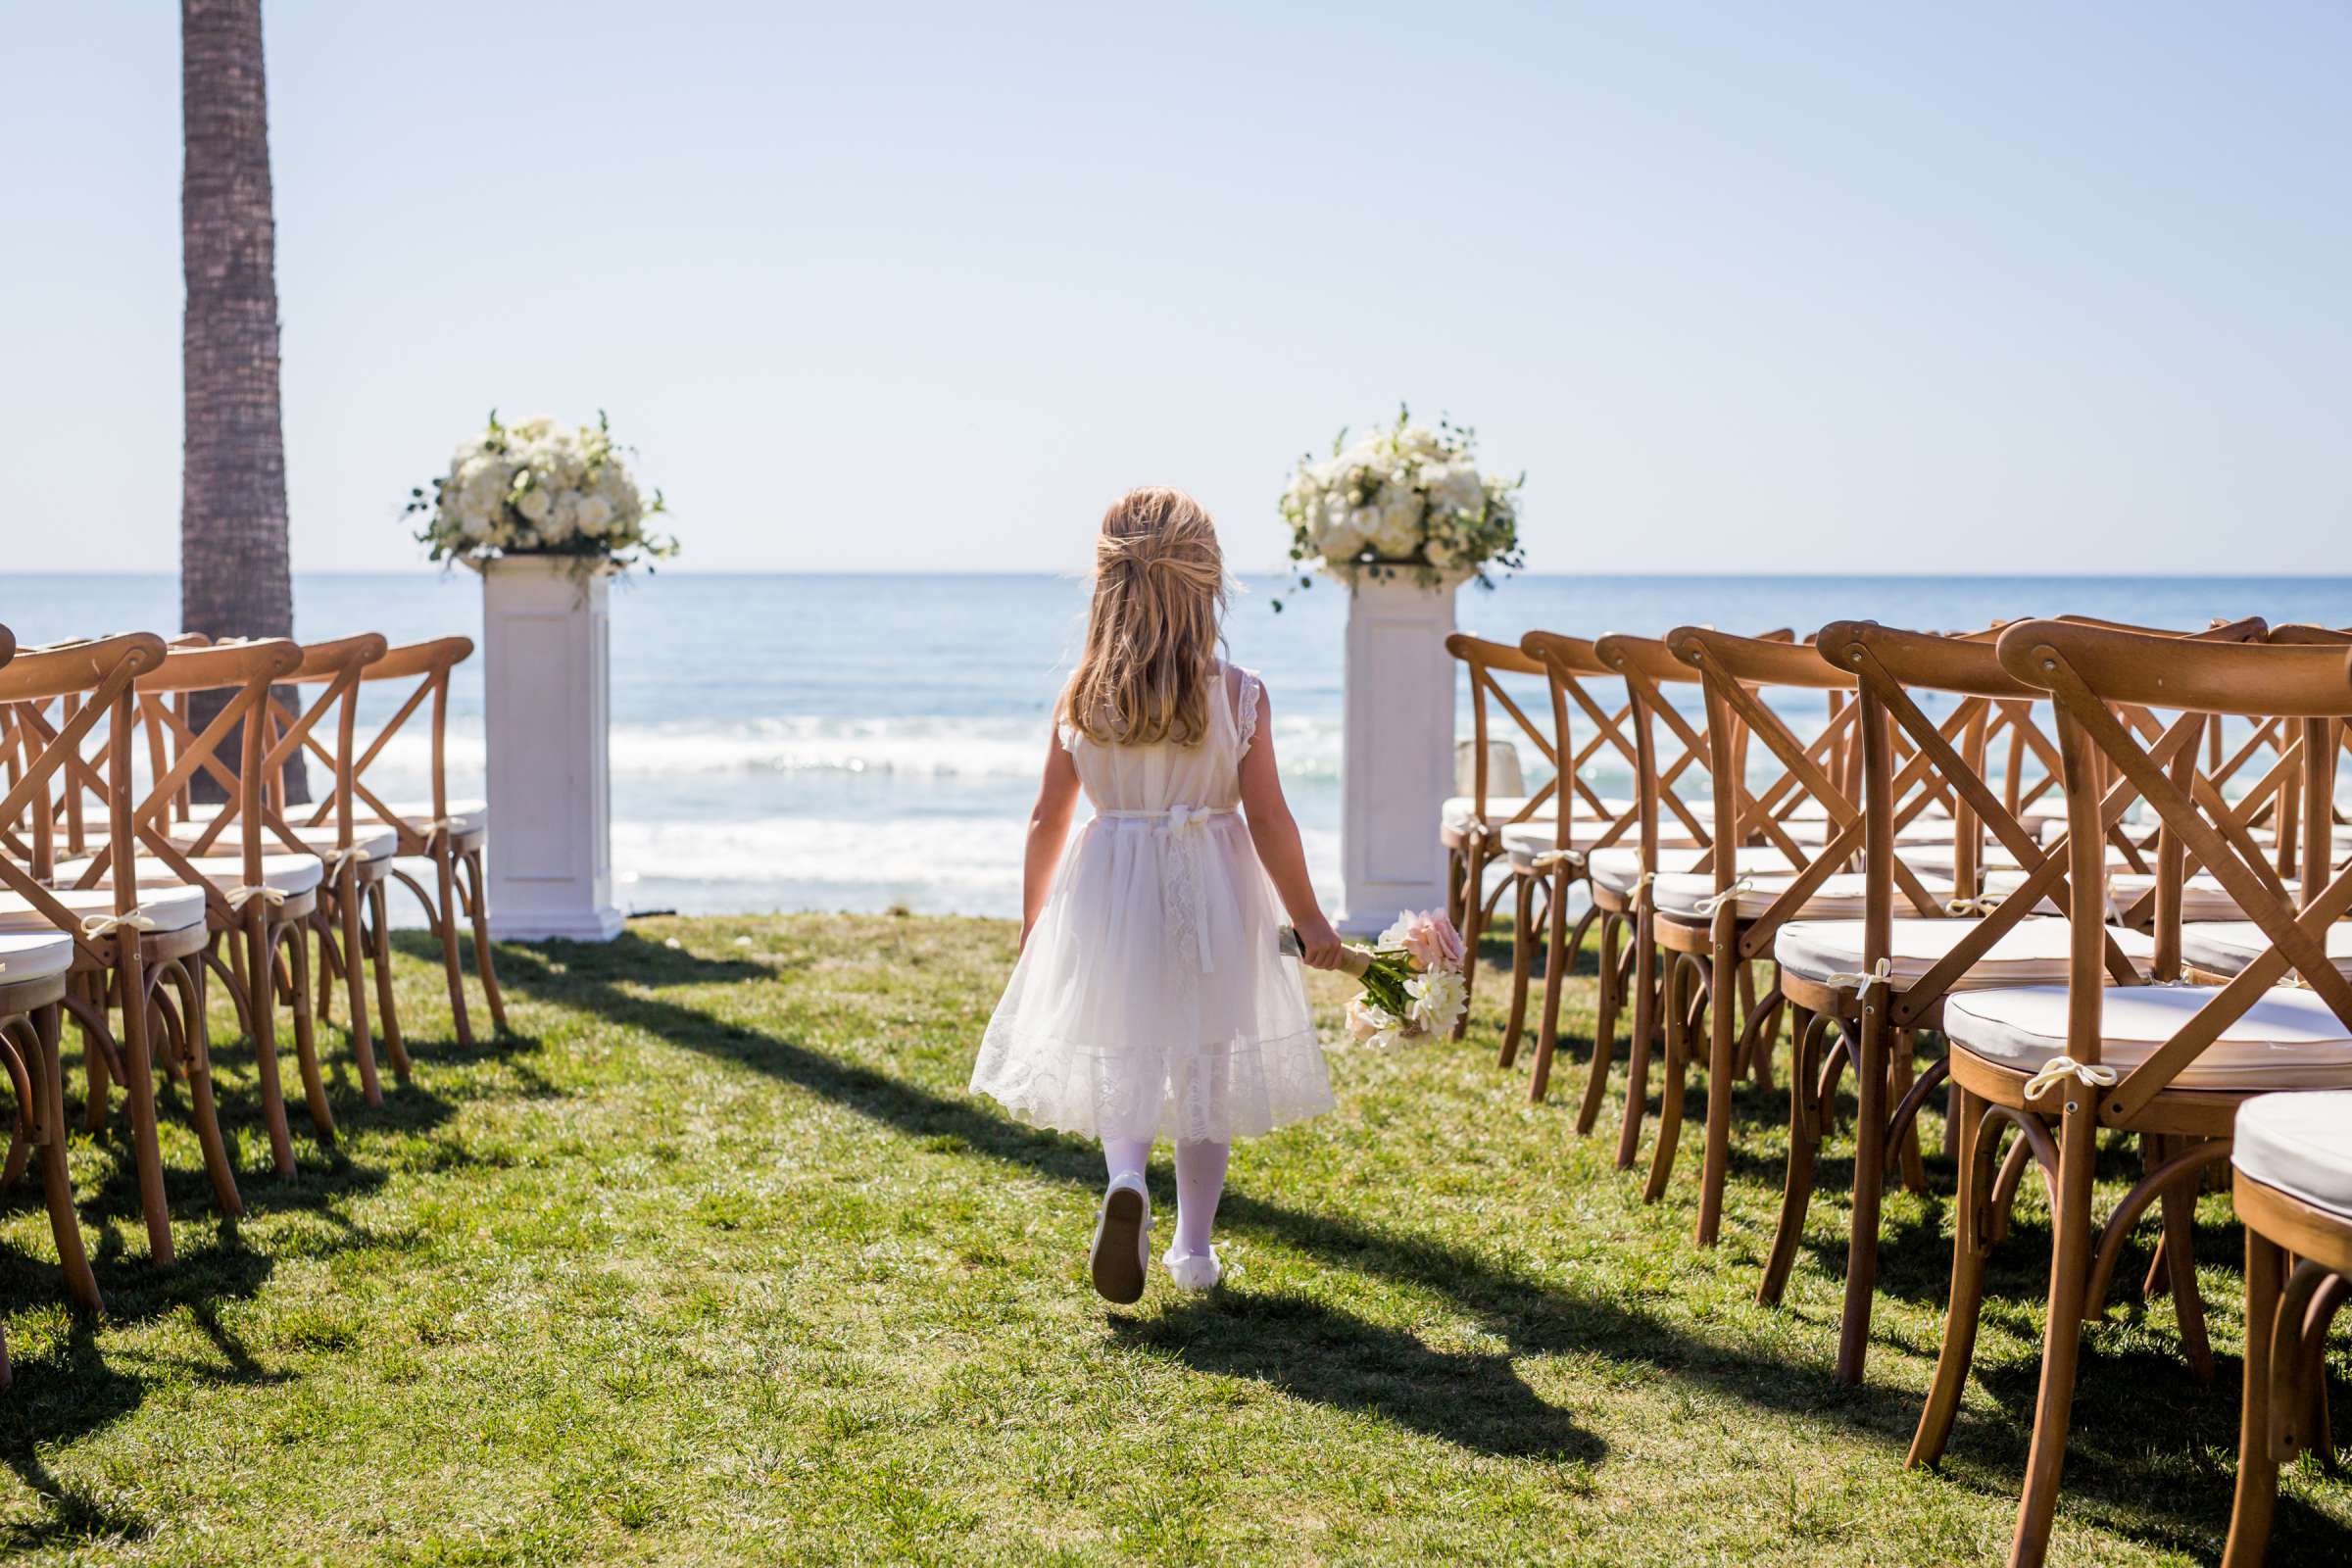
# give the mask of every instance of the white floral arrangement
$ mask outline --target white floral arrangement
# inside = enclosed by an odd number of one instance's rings
[[[1481,472],[1475,462],[1475,432],[1441,419],[1436,427],[1415,423],[1402,407],[1395,423],[1350,440],[1343,428],[1326,458],[1303,457],[1281,500],[1281,514],[1292,529],[1291,560],[1301,566],[1300,587],[1312,585],[1304,572],[1319,569],[1352,582],[1358,575],[1391,576],[1408,569],[1432,587],[1449,573],[1468,572],[1483,586],[1492,587],[1491,568],[1516,569],[1524,564],[1518,533],[1517,493],[1525,480]]]
[[[676,540],[648,530],[647,520],[667,509],[659,490],[649,503],[642,496],[601,411],[595,426],[566,427],[544,415],[503,425],[493,410],[483,430],[459,443],[446,475],[413,491],[405,512],[429,514],[418,539],[428,546],[430,560],[477,563],[500,556],[532,555],[576,558],[585,569],[600,562],[623,568],[676,554]]]

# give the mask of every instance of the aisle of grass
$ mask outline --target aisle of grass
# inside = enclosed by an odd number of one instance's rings
[[[1740,1152],[1721,1250],[1690,1247],[1690,1170],[1655,1208],[1555,1102],[1531,1107],[1483,1044],[1333,1054],[1340,1113],[1237,1151],[1225,1225],[1239,1278],[1215,1299],[1180,1298],[1160,1280],[1137,1308],[1108,1309],[1086,1291],[1080,1261],[1102,1170],[1091,1148],[1014,1125],[962,1091],[971,1050],[1012,950],[1002,922],[800,917],[638,923],[614,946],[506,949],[518,1038],[466,1054],[449,1043],[437,973],[411,949],[402,981],[417,1082],[370,1112],[341,1075],[342,1149],[307,1144],[296,1181],[264,1176],[243,1052],[222,1052],[252,1214],[233,1231],[213,1221],[191,1139],[172,1141],[181,1265],[152,1270],[116,1137],[74,1147],[111,1312],[89,1323],[63,1307],[41,1215],[21,1189],[0,1217],[0,1289],[19,1385],[0,1399],[0,1545],[31,1561],[1238,1562],[1934,1563],[1994,1559],[2005,1545],[2033,1394],[2046,1223],[2033,1199],[2001,1255],[1965,1414],[1943,1472],[1912,1475],[1900,1463],[1936,1343],[1947,1255],[1941,1201],[1895,1196],[1870,1386],[1842,1393],[1832,1382],[1843,1208],[1820,1202],[1785,1307],[1751,1300],[1778,1186],[1782,1104],[1750,1089],[1738,1097]],[[2129,1564],[2210,1560],[2227,1523],[2238,1367],[2234,1234],[2214,1198],[2198,1237],[2223,1375],[2204,1391],[2181,1368],[2170,1304],[2125,1311],[2093,1334],[2055,1561]],[[2352,1559],[2352,1490],[2305,1465],[2288,1476],[2277,1561]],[[1573,996],[1570,1089],[1580,1082],[1591,980]],[[1472,1042],[1493,1041],[1497,986],[1487,986]]]

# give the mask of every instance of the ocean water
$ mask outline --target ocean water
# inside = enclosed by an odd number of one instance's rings
[[[623,906],[705,912],[907,907],[926,912],[1018,913],[1022,826],[1048,748],[1051,703],[1082,634],[1087,589],[1078,577],[667,574],[624,580],[613,595],[613,854]],[[2352,625],[2352,579],[1525,576],[1458,597],[1463,629],[1513,643],[1526,629],[1654,634],[1683,623],[1807,632],[1840,616],[1947,629],[2028,614],[2082,613],[2150,625],[2200,626],[2217,614]],[[1336,896],[1344,591],[1326,581],[1303,593],[1252,578],[1226,620],[1231,658],[1264,675],[1281,767],[1319,883]],[[480,630],[478,578],[459,574],[297,575],[296,628],[307,639],[378,629],[397,642]],[[169,575],[16,575],[0,584],[0,619],[27,643],[122,627],[170,631],[177,622],[177,581]],[[482,769],[480,661],[460,668],[452,699],[452,789],[478,796]],[[423,793],[424,731],[413,726],[374,771],[392,799]],[[1521,694],[1531,715],[1545,712],[1540,682]],[[388,716],[392,694],[368,693],[372,717]],[[1530,780],[1545,776],[1527,751]]]

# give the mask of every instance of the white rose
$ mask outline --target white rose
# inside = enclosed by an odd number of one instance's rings
[[[1322,530],[1317,546],[1326,559],[1340,561],[1351,559],[1362,549],[1367,540],[1367,535],[1358,528],[1350,515],[1342,514],[1334,515],[1329,525]]]
[[[522,516],[536,526],[548,518],[552,505],[547,489],[535,486],[523,493],[516,501],[515,507]]]
[[[1472,465],[1457,462],[1434,466],[1424,469],[1423,476],[1433,506],[1443,511],[1458,513],[1476,513],[1485,499],[1485,488],[1480,475]]]
[[[592,493],[574,502],[569,502],[573,514],[572,523],[580,533],[593,537],[603,534],[613,515],[613,507],[601,495]]]
[[[1383,489],[1377,509],[1377,524],[1371,535],[1373,542],[1384,556],[1399,559],[1409,556],[1419,543],[1423,510],[1422,500],[1407,486],[1393,481]]]
[[[1411,424],[1396,432],[1396,445],[1400,452],[1413,457],[1426,459],[1440,454],[1443,450],[1441,439],[1436,431],[1424,425]]]

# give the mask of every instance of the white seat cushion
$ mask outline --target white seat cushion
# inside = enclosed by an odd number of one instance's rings
[[[2253,921],[2184,921],[2181,930],[2181,956],[2184,963],[2210,973],[2235,975],[2271,947],[2270,940]],[[2328,928],[2325,948],[2328,957],[2340,971],[2352,976],[2352,922],[2337,921]]]
[[[1595,885],[1627,898],[1639,880],[1642,864],[1639,849],[1622,842],[1587,856],[1588,874]],[[1662,839],[1658,852],[1658,867],[1661,875],[1690,873],[1707,851],[1692,845]],[[1740,870],[1758,872],[1786,871],[1788,858],[1776,849],[1752,847],[1738,851],[1736,863]]]
[[[2182,922],[2236,921],[2244,915],[2225,887],[2209,873],[2200,872],[2183,878],[2181,913]],[[2155,885],[2156,878],[2151,873],[2112,872],[2107,879],[2110,911],[2120,915]],[[1986,870],[1984,879],[1987,895],[2007,896],[2023,885],[2027,875],[2021,870]],[[2285,884],[2291,899],[2295,895],[2296,883],[2290,877]]]
[[[1536,856],[1553,852],[1557,847],[1557,822],[1549,820],[1509,825],[1502,830],[1503,847],[1513,865],[1522,869],[1531,867]],[[1570,821],[1571,837],[1577,847],[1573,853],[1579,860],[1587,858],[1583,846],[1590,844],[1615,827],[1616,819],[1579,816]],[[1630,827],[1612,843],[1612,849],[1637,839],[1637,831]]]
[[[155,922],[156,931],[176,931],[203,924],[207,906],[202,890],[176,883],[142,886],[137,908]],[[0,893],[0,933],[50,932],[56,929],[49,918],[21,894]],[[115,911],[114,893],[109,885],[86,889],[59,887],[50,892],[76,918],[112,915]]]
[[[1956,846],[1948,841],[1939,844],[1908,845],[1897,850],[1898,857],[1916,870],[1951,877],[1956,863]],[[2017,856],[2004,845],[1994,841],[1981,845],[1977,863],[1981,871],[2019,870],[2021,863]],[[2129,867],[2120,851],[2111,845],[2108,852],[2109,868]]]
[[[2352,1086],[2352,1034],[2315,993],[2279,988],[2268,992],[2172,1081],[2182,1089],[2234,1089]],[[1949,998],[1944,1004],[1944,1030],[1952,1044],[2014,1070],[2032,1073],[2067,1050],[2068,987],[2052,985],[1987,989]],[[2179,1032],[2219,988],[2198,986],[2109,987],[2103,994],[2101,1061],[2124,1073]]]
[[[444,816],[453,824],[453,831],[462,836],[481,831],[487,826],[488,810],[485,801],[453,798]],[[389,803],[394,815],[402,819],[403,824],[421,833],[434,818],[431,803],[426,801]],[[380,820],[370,810],[368,820],[374,822]],[[368,810],[364,802],[356,809]]]
[[[377,822],[354,821],[354,844],[370,861],[394,858],[399,838],[393,828]],[[336,830],[330,826],[307,827],[294,823],[295,839],[314,853],[323,857],[335,851]],[[173,843],[185,849],[202,829],[194,824],[175,824],[170,836]],[[217,841],[207,848],[210,856],[234,858],[239,852],[237,844]],[[283,839],[272,829],[263,835],[265,851],[283,850]]]
[[[1477,818],[1475,797],[1457,796],[1446,799],[1442,808],[1442,828],[1456,834],[1467,831]],[[1527,798],[1490,795],[1487,802],[1489,824],[1497,826],[1510,823],[1527,805]],[[1556,821],[1556,798],[1540,807],[1526,821],[1549,823]],[[1600,801],[1604,811],[1620,815],[1633,809],[1634,802],[1604,798]],[[1579,811],[1580,818],[1587,812]]]
[[[318,889],[323,877],[323,862],[316,856],[285,853],[263,856],[264,884],[293,897]],[[223,893],[244,885],[242,856],[207,856],[190,859],[197,873]],[[143,857],[138,864],[141,888],[178,885],[178,875],[172,868],[153,857]],[[56,873],[61,882],[73,882],[88,867],[88,860],[61,862]]]
[[[486,828],[488,812],[485,801],[453,798],[445,814],[459,835],[468,835]],[[402,819],[401,824],[420,831],[434,818],[430,801],[388,802],[392,815]],[[322,842],[331,847],[333,833],[332,820],[308,827],[301,819],[316,810],[317,803],[291,808],[289,819],[307,844],[314,833],[324,835]],[[394,826],[360,799],[355,802],[355,834],[363,835]],[[189,822],[200,824],[209,822],[221,808],[217,805],[198,804],[190,806]],[[174,823],[172,830],[173,838],[194,836],[186,831],[188,824]]]
[[[65,973],[72,965],[75,949],[71,936],[24,933],[0,935],[0,985],[11,985]]]
[[[2065,984],[2069,970],[2070,931],[2066,920],[2029,916],[2008,931],[1954,984],[1952,990],[2037,984]],[[1789,973],[1823,984],[1833,975],[1853,975],[1863,971],[1864,925],[1859,921],[1803,921],[1785,924],[1775,935],[1775,959]],[[1978,922],[1969,919],[1905,916],[1890,920],[1889,979],[1893,989],[1903,992],[1918,982],[1975,929]],[[2117,932],[2116,937],[2127,956],[2143,966],[2152,956],[2152,939],[2139,932]]]
[[[2252,1179],[2333,1213],[2352,1220],[2352,1091],[2268,1095],[2248,1101],[2238,1108],[2231,1158],[2234,1166]]]
[[[1867,878],[1856,871],[1830,874],[1790,917],[1802,919],[1860,919],[1864,911]],[[1777,863],[1763,862],[1768,868],[1749,872],[1746,856],[1756,852],[1742,851],[1739,875],[1747,878],[1751,885],[1739,893],[1735,906],[1738,919],[1758,917],[1794,883],[1797,873],[1777,851],[1767,851]],[[1710,873],[1661,874],[1652,890],[1658,912],[1687,920],[1707,920],[1712,911],[1702,912],[1699,906],[1714,895],[1714,876]],[[1930,895],[1939,901],[1951,898],[1951,883],[1924,876],[1920,878]],[[1897,899],[1905,897],[1898,886]]]

